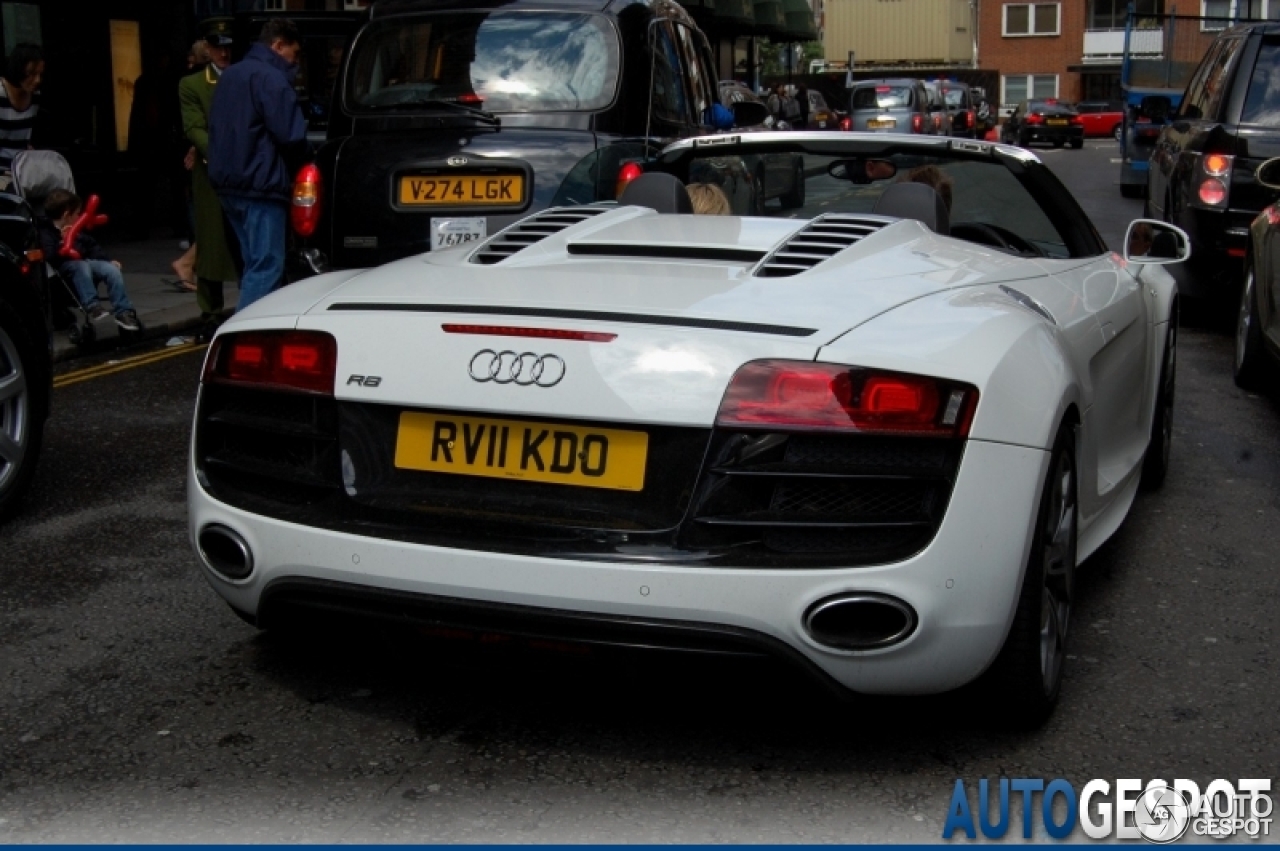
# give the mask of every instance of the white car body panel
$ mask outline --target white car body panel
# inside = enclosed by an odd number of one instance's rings
[[[931,542],[912,557],[886,564],[815,569],[709,567],[641,559],[549,558],[406,542],[313,527],[253,513],[214,498],[204,484],[193,437],[188,508],[194,546],[200,530],[217,523],[241,536],[255,555],[252,575],[232,582],[202,562],[208,581],[236,610],[253,617],[268,583],[293,577],[395,591],[576,612],[723,624],[756,632],[784,643],[845,688],[868,693],[929,693],[954,688],[977,677],[993,660],[1010,628],[1055,436],[1063,422],[1075,423],[1080,506],[1079,557],[1088,556],[1120,525],[1133,499],[1150,433],[1166,327],[1176,291],[1171,277],[1157,266],[1128,266],[1113,254],[1063,260],[1023,257],[937,234],[907,218],[885,226],[807,272],[791,277],[760,277],[755,259],[710,260],[672,254],[739,251],[744,259],[771,253],[808,223],[802,220],[664,215],[639,207],[618,207],[536,242],[494,266],[474,263],[475,245],[437,251],[368,271],[332,273],[286,288],[225,323],[218,333],[290,328],[328,332],[338,341],[334,397],[340,402],[491,415],[711,430],[731,377],[746,362],[769,358],[842,364],[962,381],[978,389],[979,400],[948,507]],[[852,591],[893,595],[913,607],[919,624],[907,640],[879,651],[840,651],[816,643],[800,625],[806,609],[828,595]],[[547,388],[475,381],[468,368],[478,351],[554,354],[565,362],[565,380]],[[614,333],[612,342],[565,341],[443,331],[444,322]]]

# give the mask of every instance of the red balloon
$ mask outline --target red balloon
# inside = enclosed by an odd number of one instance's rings
[[[74,246],[76,240],[81,232],[91,230],[106,224],[109,220],[108,215],[96,213],[101,199],[96,194],[89,196],[85,203],[82,213],[73,224],[64,231],[62,243],[59,250],[59,255],[74,260],[81,260],[81,256]]]

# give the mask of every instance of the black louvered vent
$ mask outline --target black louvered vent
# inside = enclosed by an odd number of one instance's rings
[[[613,208],[609,206],[581,206],[549,209],[516,223],[493,237],[472,255],[471,262],[487,265],[499,263],[526,247]]]
[[[754,274],[762,277],[786,277],[796,275],[808,270],[898,219],[867,215],[827,214],[819,217],[794,235],[783,246],[764,259]]]

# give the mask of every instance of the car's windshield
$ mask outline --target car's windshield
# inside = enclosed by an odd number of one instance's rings
[[[911,87],[907,86],[887,85],[878,85],[855,88],[852,95],[852,109],[884,109],[911,105]]]
[[[355,111],[386,109],[431,109],[431,101],[456,101],[496,112],[521,112],[600,109],[614,98],[619,62],[617,36],[608,20],[600,15],[547,12],[458,12],[395,17],[371,23],[355,41],[346,84],[346,104]]]
[[[1056,257],[1070,257],[1068,244],[1032,191],[1002,161],[948,156],[947,152],[902,152],[872,155],[878,163],[887,164],[892,176],[880,177],[887,167],[878,164],[862,172],[867,156],[819,155],[801,150],[740,156],[713,155],[711,149],[692,158],[685,180],[718,184],[729,199],[732,214],[799,219],[808,219],[827,213],[873,213],[884,190],[897,181],[946,182],[951,198],[950,220],[958,236],[1020,253]],[[790,183],[803,174],[802,192]],[[850,178],[850,174],[862,174],[861,181]],[[853,167],[841,169],[839,163],[851,163]]]

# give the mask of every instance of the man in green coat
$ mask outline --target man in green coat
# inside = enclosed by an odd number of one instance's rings
[[[219,75],[231,64],[231,18],[205,21],[205,38],[209,50],[210,64],[180,80],[178,91],[184,132],[193,147],[187,159],[192,172],[192,193],[195,214],[197,301],[205,322],[217,322],[224,307],[223,283],[239,278],[234,256],[227,240],[235,238],[227,232],[221,204],[209,180],[207,165],[209,137],[209,115]]]

